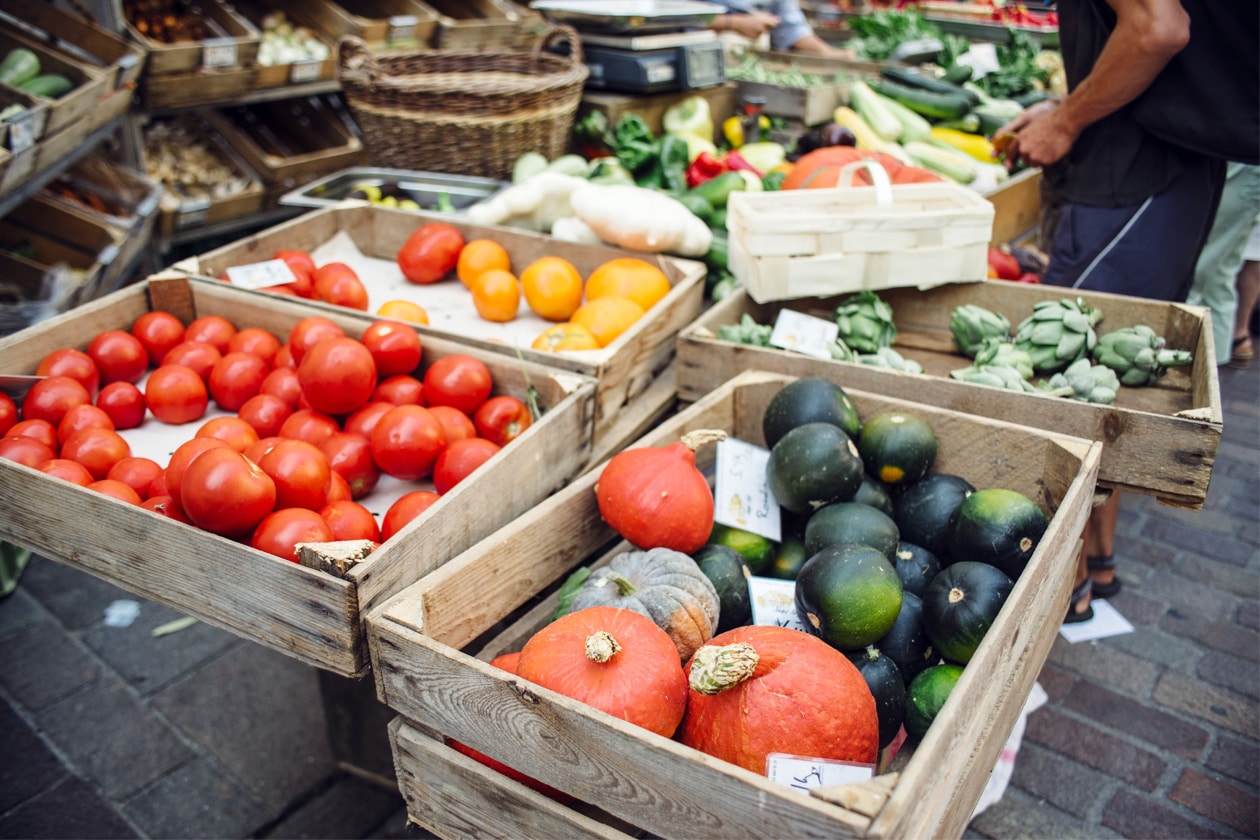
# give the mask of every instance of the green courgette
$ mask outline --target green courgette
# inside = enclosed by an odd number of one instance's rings
[[[941,94],[959,95],[967,98],[971,105],[979,104],[981,100],[976,94],[961,87],[961,82],[954,83],[944,78],[938,78],[908,68],[896,66],[886,66],[881,68],[880,72],[883,79],[888,82],[910,88]]]
[[[971,109],[972,103],[964,93],[940,93],[918,88],[911,87],[886,80],[871,83],[871,88],[878,93],[896,101],[919,114],[929,118],[945,120],[959,119]]]
[[[21,48],[15,48],[8,53],[0,64],[0,82],[17,87],[34,78],[40,73],[40,62],[38,56],[29,49]]]
[[[16,86],[33,95],[52,99],[56,99],[71,91],[74,87],[74,83],[66,76],[58,74],[45,74],[34,77]]]
[[[951,84],[958,85],[970,80],[974,71],[971,67],[965,64],[956,64],[944,72],[940,78],[941,81]]]
[[[718,175],[700,184],[688,191],[692,195],[698,196],[706,200],[714,209],[725,206],[731,192],[747,189],[747,183],[744,177],[737,171],[729,171]]]

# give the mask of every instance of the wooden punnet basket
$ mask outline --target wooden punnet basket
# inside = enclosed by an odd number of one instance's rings
[[[990,202],[964,186],[948,183],[891,184],[882,166],[862,160],[842,168],[837,189],[808,189],[768,192],[734,192],[728,202],[729,266],[757,302],[909,286],[924,288],[946,283],[979,281],[987,275],[987,248],[992,236],[994,208]],[[852,187],[852,176],[860,168],[870,173],[874,188]]]

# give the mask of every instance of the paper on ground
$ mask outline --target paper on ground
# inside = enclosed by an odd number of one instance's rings
[[[1089,621],[1073,624],[1062,624],[1059,633],[1069,642],[1074,644],[1133,632],[1134,628],[1116,609],[1105,600],[1093,598],[1091,605],[1094,611],[1094,617]]]
[[[1039,683],[1034,683],[1029,696],[1011,732],[977,804],[972,815],[973,819],[1002,798],[1012,776],[1025,729],[1028,715],[1047,702],[1048,696]]]

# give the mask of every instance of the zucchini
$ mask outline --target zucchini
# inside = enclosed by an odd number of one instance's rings
[[[15,48],[8,53],[0,64],[0,82],[15,87],[19,87],[25,82],[36,77],[40,71],[40,62],[38,56],[29,49],[21,48]]]
[[[941,94],[960,95],[966,97],[971,105],[979,104],[981,100],[975,93],[960,86],[960,83],[953,83],[942,78],[937,78],[908,68],[896,66],[886,66],[881,68],[881,75],[884,80],[910,88]]]
[[[924,141],[929,138],[932,126],[923,116],[892,99],[878,94],[873,94],[882,100],[887,109],[897,120],[901,124],[900,142]]]
[[[946,70],[940,78],[940,81],[956,85],[960,85],[964,82],[971,80],[973,74],[973,70],[970,66],[963,64],[957,64]]]
[[[888,81],[881,81],[870,84],[873,90],[898,102],[923,116],[935,119],[950,120],[959,119],[973,107],[970,101],[963,93],[940,93],[911,87]]]
[[[725,206],[731,192],[748,189],[748,185],[744,177],[737,171],[729,171],[720,174],[698,185],[690,190],[689,194],[701,197],[705,200],[715,209]]]
[[[851,106],[875,132],[885,141],[897,141],[901,136],[902,124],[885,106],[886,99],[879,97],[864,81],[856,80],[850,84],[849,95]]]
[[[918,165],[937,173],[958,183],[966,184],[975,179],[977,172],[974,160],[961,152],[922,142],[913,142],[905,145],[905,150]]]
[[[30,94],[51,99],[57,99],[74,89],[75,85],[68,77],[58,74],[46,74],[37,76],[22,83],[18,87]]]
[[[855,148],[871,151],[885,151],[888,145],[858,113],[848,106],[838,106],[833,113],[833,121],[838,125],[850,130],[855,138]]]
[[[688,192],[673,196],[696,216],[707,223],[709,223],[715,209],[711,203],[701,195],[690,192]]]
[[[1053,99],[1054,95],[1052,92],[1044,90],[1032,90],[1011,98],[1025,108],[1042,101]]]

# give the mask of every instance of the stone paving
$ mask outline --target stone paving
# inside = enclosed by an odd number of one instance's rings
[[[409,824],[399,794],[344,770],[330,744],[319,671],[202,623],[156,639],[151,630],[180,616],[147,600],[129,627],[106,626],[105,608],[132,595],[83,573],[37,558],[28,568],[17,591],[0,603],[0,837],[419,838],[427,833]],[[970,838],[1260,838],[1260,372],[1221,369],[1225,428],[1206,507],[1186,513],[1131,494],[1122,503],[1116,558],[1127,587],[1112,602],[1136,627],[1132,634],[1072,646],[1059,637],[1039,680],[1050,700],[1030,716],[1010,786],[1002,800],[971,822]]]

